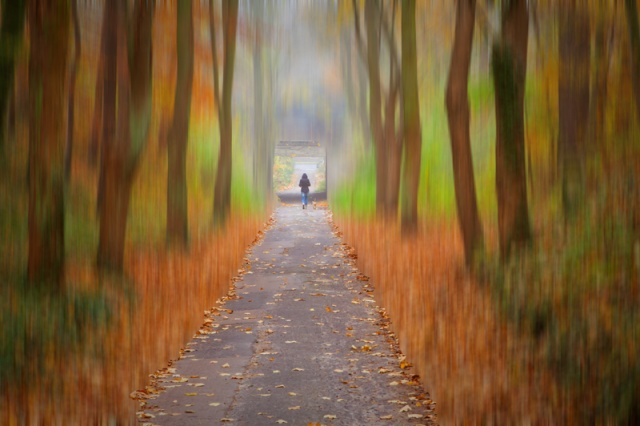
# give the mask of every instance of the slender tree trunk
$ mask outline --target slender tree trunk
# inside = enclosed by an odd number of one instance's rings
[[[609,4],[607,0],[601,0],[598,4],[598,20],[596,30],[594,50],[595,50],[594,56],[596,60],[594,73],[594,77],[592,80],[590,93],[588,134],[592,148],[596,149],[603,146],[604,127],[605,123],[606,105],[608,93],[608,82],[615,25],[615,8],[613,13],[609,14]]]
[[[372,141],[372,126],[369,121],[369,117],[367,107],[367,85],[368,77],[364,65],[361,61],[357,61],[356,71],[357,69],[357,80],[358,84],[357,89],[357,108],[364,141],[364,149],[367,153],[371,151]]]
[[[385,184],[385,206],[383,212],[388,219],[395,219],[397,218],[401,177],[402,159],[402,139],[398,134],[396,130],[396,107],[398,102],[399,88],[395,81],[395,70],[390,73],[390,89],[389,94],[385,103],[385,118],[384,122],[385,146],[386,175]]]
[[[94,114],[96,114],[99,106],[102,113],[102,140],[100,146],[100,168],[98,184],[97,205],[97,211],[99,216],[102,209],[105,181],[106,153],[116,141],[116,110],[118,50],[118,15],[119,1],[105,3],[103,14],[102,46],[103,52],[101,59],[102,64],[98,72],[99,79],[101,67],[103,71],[102,103],[96,98]],[[96,128],[96,119],[94,115],[94,131]],[[95,134],[92,144],[96,144]],[[99,80],[96,85],[100,84]]]
[[[470,120],[470,113],[467,88],[473,41],[476,0],[458,0],[456,18],[455,35],[446,92],[446,102],[452,153],[456,199],[459,223],[464,245],[466,263],[468,267],[472,266],[475,251],[483,249],[483,235],[477,205],[469,126]]]
[[[370,0],[365,3],[365,9],[364,13],[367,41],[367,64],[369,80],[369,122],[371,127],[374,144],[376,163],[376,211],[385,215],[385,198],[387,161],[384,148],[384,136],[381,110],[382,106],[381,80],[380,73],[380,37],[381,33],[380,20],[380,2],[377,0]]]
[[[236,36],[238,9],[238,0],[229,0],[223,3],[223,41],[224,47],[223,68],[222,103],[219,108],[220,151],[216,179],[214,199],[214,222],[218,228],[225,224],[230,211],[232,167],[232,122],[231,107],[236,41]]]
[[[115,2],[117,21],[117,71],[118,85],[117,138],[111,145],[103,144],[104,196],[100,212],[100,234],[97,264],[102,269],[109,269],[119,273],[123,271],[124,248],[128,210],[133,179],[147,138],[151,114],[151,43],[153,8],[152,2],[140,1],[135,4],[132,22],[131,39],[127,42],[126,11],[126,0]]]
[[[265,129],[264,87],[263,52],[262,46],[263,40],[263,30],[262,21],[264,14],[264,5],[263,0],[259,0],[252,3],[253,11],[254,35],[253,58],[254,98],[253,112],[254,126],[254,149],[253,162],[254,182],[253,186],[255,191],[266,198],[270,195],[270,189],[268,185],[269,180],[268,176],[271,172],[268,168],[268,156],[269,156],[267,135]]]
[[[28,7],[28,14],[31,44],[29,70],[29,122],[30,126],[29,147],[29,229],[28,278],[31,283],[47,283],[57,290],[61,290],[64,280],[64,152],[65,133],[64,106],[66,95],[66,73],[69,26],[69,9],[67,1],[61,0],[46,2],[30,0]]]
[[[75,52],[71,68],[69,79],[68,111],[67,114],[67,136],[65,152],[64,165],[65,179],[68,180],[70,176],[73,150],[74,128],[74,123],[75,91],[77,71],[78,64],[80,60],[81,50],[81,39],[77,8],[77,0],[71,0],[72,19],[74,30],[74,44]]]
[[[625,0],[625,4],[629,34],[631,53],[631,60],[632,80],[637,117],[640,121],[640,29],[637,6],[636,0]]]
[[[190,1],[178,2],[177,21],[177,81],[175,91],[173,121],[168,140],[168,169],[167,192],[167,244],[172,245],[179,245],[184,248],[188,242],[188,219],[186,169],[186,159],[188,142],[190,113],[194,65],[194,39],[192,5]]]
[[[94,100],[94,107],[92,123],[92,131],[88,154],[89,162],[94,167],[98,161],[98,154],[100,149],[101,135],[100,133],[105,131],[103,126],[104,120],[103,103],[107,101],[104,100],[104,91],[111,82],[109,79],[105,78],[105,66],[107,54],[107,45],[109,25],[107,20],[109,16],[108,9],[114,6],[108,6],[109,3],[105,3],[103,13],[103,19],[100,42],[100,50],[96,78]]]
[[[502,25],[502,40],[494,44],[492,55],[492,68],[495,92],[496,118],[496,181],[498,205],[499,244],[502,259],[507,260],[513,246],[520,246],[531,241],[527,195],[524,140],[524,94],[526,74],[528,31],[528,15],[526,0],[513,0],[505,6]]]
[[[8,106],[14,79],[14,72],[16,55],[16,51],[22,39],[22,35],[25,18],[25,0],[3,0],[1,4],[2,10],[2,20],[0,30],[0,40],[3,44],[3,48],[0,52],[0,158],[3,158],[5,147],[5,126],[6,122],[5,117]]]
[[[404,235],[414,234],[417,228],[417,204],[421,163],[421,138],[420,117],[417,76],[416,34],[415,17],[415,0],[402,0],[402,70],[404,155],[404,163],[401,196],[401,227]]]
[[[558,148],[559,166],[562,179],[562,196],[565,220],[570,220],[574,219],[584,196],[584,172],[586,133],[589,115],[589,86],[590,52],[589,18],[582,6],[578,4],[577,0],[565,0],[560,7],[559,66],[558,99],[559,103],[559,129]]]

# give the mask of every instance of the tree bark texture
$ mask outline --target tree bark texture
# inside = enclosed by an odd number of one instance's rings
[[[126,27],[126,0],[115,2],[112,7],[116,8],[117,74],[118,105],[117,114],[117,138],[109,144],[103,143],[102,171],[104,171],[103,188],[104,192],[100,210],[100,234],[97,263],[100,268],[119,272],[123,271],[124,248],[128,210],[133,179],[143,147],[146,142],[151,114],[151,43],[153,7],[152,2],[142,1],[135,3],[131,32]],[[127,40],[129,33],[131,38]]]
[[[471,146],[470,145],[470,113],[467,88],[473,41],[476,0],[458,0],[457,4],[455,33],[446,92],[446,102],[448,122],[451,145],[456,199],[459,225],[463,239],[466,263],[469,268],[472,264],[475,251],[483,248],[483,234],[477,204]]]
[[[401,227],[404,235],[415,233],[417,227],[417,203],[420,178],[421,156],[421,136],[417,73],[415,10],[415,0],[402,0],[402,80],[403,104],[404,162],[401,195],[402,199],[401,208]]]
[[[66,94],[66,73],[69,27],[69,11],[68,2],[64,0],[45,2],[30,0],[28,6],[28,14],[31,45],[29,67],[29,206],[28,211],[29,241],[27,275],[30,283],[44,283],[59,291],[64,282],[64,164],[65,122],[64,117]]]
[[[634,98],[636,107],[636,112],[639,122],[640,120],[640,29],[637,5],[636,0],[625,0],[625,5],[629,32],[629,36],[631,51],[631,58],[632,82],[634,94]]]
[[[589,91],[590,48],[589,19],[585,6],[580,4],[575,0],[566,0],[560,5],[559,34],[559,76],[558,91],[559,113],[558,157],[562,183],[562,197],[565,220],[571,220],[575,218],[584,194],[584,168],[587,137],[586,131],[589,117]]]
[[[513,0],[505,5],[502,21],[501,39],[494,44],[492,54],[492,71],[494,84],[496,116],[496,180],[498,208],[499,243],[502,259],[507,260],[513,246],[521,246],[531,240],[527,195],[524,136],[524,97],[527,61],[528,26],[528,14],[526,0]]]
[[[174,101],[173,120],[169,134],[168,143],[167,215],[167,224],[166,237],[168,245],[178,245],[184,248],[188,243],[188,211],[186,173],[186,159],[187,153],[194,67],[194,38],[192,6],[191,2],[179,2],[177,6],[177,78]]]
[[[223,43],[224,47],[223,64],[223,80],[221,98],[221,104],[218,109],[219,113],[220,148],[216,178],[214,198],[214,222],[218,228],[225,224],[230,212],[231,196],[232,164],[232,124],[231,105],[233,84],[238,6],[238,0],[230,0],[223,3]]]
[[[81,39],[79,22],[77,8],[77,0],[71,0],[72,17],[74,32],[74,46],[75,52],[71,67],[69,78],[67,125],[67,135],[65,153],[64,163],[65,179],[68,180],[70,176],[73,151],[74,137],[75,101],[75,92],[77,69],[81,54]]]
[[[13,85],[15,64],[16,55],[16,51],[22,39],[22,35],[25,18],[25,0],[3,0],[1,4],[2,10],[2,18],[0,30],[0,41],[1,45],[0,54],[0,157],[4,156],[5,144],[5,123],[6,125],[5,117]]]

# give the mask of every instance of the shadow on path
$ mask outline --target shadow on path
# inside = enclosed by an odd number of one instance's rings
[[[237,280],[228,300],[209,311],[203,327],[171,367],[156,375],[155,387],[164,390],[154,399],[149,399],[138,415],[140,421],[161,425],[207,425],[218,424],[261,425],[282,424],[365,425],[433,424],[432,402],[400,357],[385,315],[378,310],[368,281],[363,281],[348,254],[346,246],[332,233],[326,210],[303,210],[294,206],[277,208],[273,225],[265,234],[264,239],[248,252],[244,273]]]

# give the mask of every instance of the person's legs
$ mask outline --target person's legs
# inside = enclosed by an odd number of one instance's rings
[[[300,194],[302,194],[302,198],[303,210],[307,204],[307,194],[303,192]]]

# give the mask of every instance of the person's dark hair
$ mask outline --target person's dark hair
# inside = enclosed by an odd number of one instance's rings
[[[302,178],[308,178],[306,173],[303,173]]]

